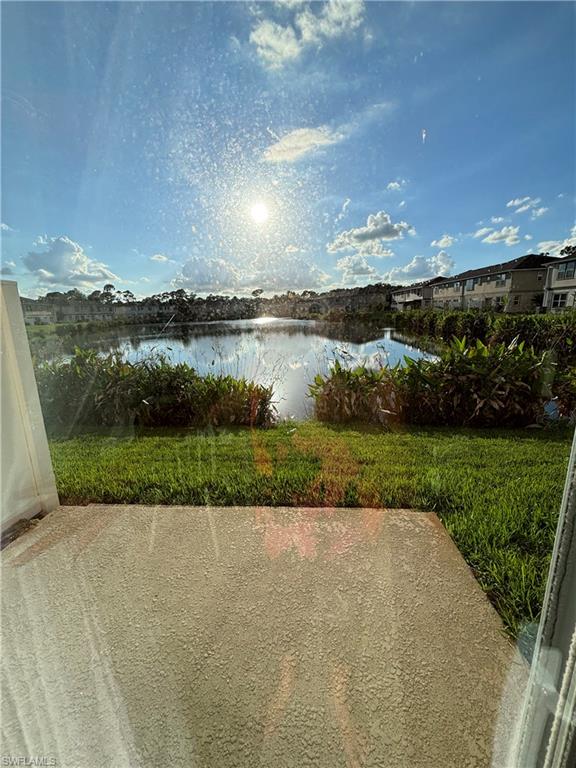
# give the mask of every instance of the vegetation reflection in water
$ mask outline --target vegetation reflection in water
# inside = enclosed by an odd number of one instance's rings
[[[309,320],[266,318],[249,320],[223,321],[183,325],[130,327],[109,329],[96,335],[85,334],[72,339],[75,345],[95,349],[101,352],[120,351],[127,360],[133,362],[160,354],[172,363],[185,362],[194,367],[200,375],[212,373],[241,377],[273,388],[275,405],[280,417],[306,418],[312,415],[313,406],[307,395],[309,385],[318,373],[326,374],[335,359],[348,368],[362,364],[374,366],[402,364],[405,356],[416,358],[434,356],[391,329],[369,326],[326,323]]]

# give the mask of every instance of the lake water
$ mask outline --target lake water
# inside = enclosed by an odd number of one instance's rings
[[[87,335],[75,340],[78,345],[92,347],[102,351],[120,351],[132,362],[160,352],[173,362],[187,362],[201,374],[213,373],[244,377],[274,388],[274,401],[280,418],[306,418],[312,414],[312,401],[306,396],[309,384],[317,373],[326,373],[336,358],[344,365],[352,367],[361,363],[373,366],[402,364],[405,355],[414,358],[433,357],[389,328],[356,327],[310,321],[263,317],[251,320],[223,321],[162,328],[158,326],[128,327],[111,331],[91,337]]]

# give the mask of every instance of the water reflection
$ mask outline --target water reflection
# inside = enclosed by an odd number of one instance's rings
[[[308,418],[313,406],[306,396],[309,385],[317,373],[326,373],[335,359],[350,367],[362,363],[372,366],[402,364],[405,355],[413,358],[433,356],[389,329],[368,326],[273,318],[259,318],[250,320],[222,321],[173,326],[144,326],[114,329],[103,336],[86,334],[73,340],[76,345],[90,347],[103,352],[118,350],[133,362],[155,354],[162,354],[172,362],[186,362],[203,374],[211,373],[245,377],[274,388],[275,404],[281,417]]]

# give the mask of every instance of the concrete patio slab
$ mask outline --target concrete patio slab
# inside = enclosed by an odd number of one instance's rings
[[[527,671],[502,631],[502,624],[435,515],[407,510],[96,506],[60,507],[2,553],[2,755],[52,757],[61,768],[191,766],[214,768],[272,766],[455,768],[505,766],[501,742],[507,741]]]

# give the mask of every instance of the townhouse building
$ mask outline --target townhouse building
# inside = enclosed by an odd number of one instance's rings
[[[527,313],[539,310],[542,304],[546,282],[547,265],[550,261],[550,257],[543,254],[529,254],[509,261],[463,272],[453,276],[434,286],[432,307],[442,309],[488,309],[499,310],[509,313]]]
[[[56,322],[56,315],[54,307],[48,302],[43,302],[25,298],[21,298],[21,302],[24,316],[25,324],[30,325],[51,324]]]
[[[548,262],[543,306],[547,312],[556,313],[569,309],[576,308],[576,253],[571,255]]]
[[[409,309],[424,309],[432,306],[434,291],[435,287],[443,284],[446,278],[440,277],[436,277],[430,280],[415,283],[409,286],[397,288],[391,292],[392,300],[392,309],[401,311]]]

